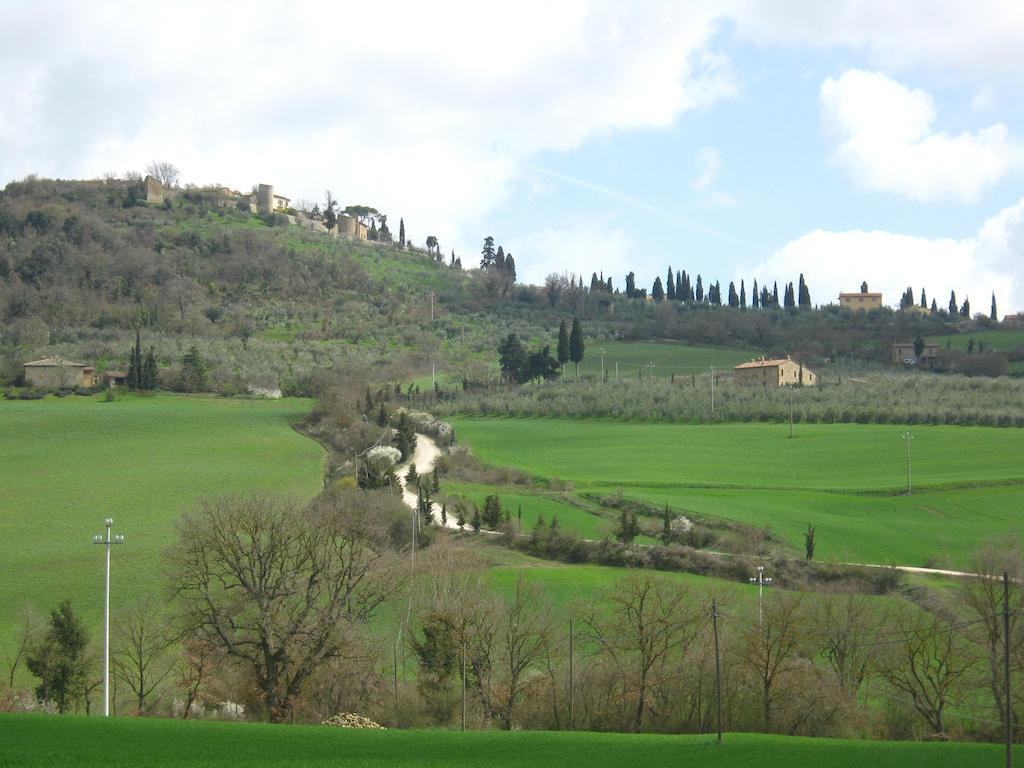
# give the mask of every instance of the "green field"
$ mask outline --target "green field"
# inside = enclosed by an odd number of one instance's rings
[[[974,331],[943,336],[928,337],[927,342],[938,344],[941,350],[948,346],[965,352],[971,339],[977,344],[983,344],[986,351],[990,350],[1008,352],[1024,347],[1024,330],[1012,329],[996,330]],[[1009,370],[1011,374],[1024,373],[1024,361],[1017,360],[1009,362]]]
[[[912,459],[914,494],[906,497],[905,427],[885,425],[798,425],[795,439],[788,439],[788,426],[772,424],[683,425],[547,419],[457,419],[457,432],[487,464],[516,467],[536,477],[556,476],[574,483],[576,492],[612,493],[621,488],[624,494],[702,516],[719,517],[771,528],[798,551],[808,522],[817,526],[818,558],[883,564],[967,566],[973,551],[989,540],[1024,530],[1024,430],[934,426],[913,428]]]
[[[583,361],[580,365],[580,373],[600,375],[601,365],[600,348],[605,350],[604,362],[607,376],[614,379],[616,364],[618,362],[620,379],[629,376],[636,378],[640,372],[644,379],[648,379],[651,372],[648,364],[654,362],[653,372],[656,379],[668,378],[673,374],[677,377],[706,372],[711,366],[729,368],[754,358],[755,352],[731,348],[689,345],[668,341],[619,341],[603,342],[593,341],[588,344]],[[574,371],[572,364],[567,364],[566,375],[570,375]]]
[[[96,397],[49,398],[39,401],[0,401],[0,488],[4,489],[0,514],[0,546],[7,578],[0,582],[0,650],[12,642],[11,627],[26,602],[42,614],[67,597],[92,627],[97,627],[103,589],[102,548],[91,545],[91,536],[102,531],[104,517],[114,517],[114,531],[125,535],[126,543],[114,549],[112,558],[113,608],[149,597],[163,586],[162,554],[174,539],[174,521],[200,497],[262,489],[311,498],[321,486],[323,451],[316,443],[296,433],[289,425],[306,414],[312,405],[308,400],[261,401],[161,395],[153,397],[122,397],[111,403]]]
[[[336,766],[356,768],[418,766],[481,766],[542,768],[546,766],[586,765],[590,768],[629,766],[669,766],[789,768],[793,766],[844,768],[955,768],[1002,764],[1001,746],[984,744],[853,741],[727,733],[720,746],[708,735],[684,736],[554,732],[466,732],[333,729],[315,726],[283,726],[142,719],[110,719],[24,715],[0,715],[0,766],[25,768],[98,767],[155,768],[186,765],[197,768],[258,768]]]

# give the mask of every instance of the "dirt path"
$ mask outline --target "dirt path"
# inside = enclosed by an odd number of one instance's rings
[[[417,510],[418,504],[417,490],[406,487],[405,475],[408,471],[410,464],[415,464],[417,475],[422,477],[430,474],[433,470],[436,459],[441,455],[441,451],[434,440],[426,435],[416,432],[416,447],[412,459],[396,468],[396,473],[402,488],[402,501],[413,510]],[[441,505],[432,502],[432,512],[435,524],[441,525]],[[447,519],[447,527],[457,529],[458,525],[453,516]]]

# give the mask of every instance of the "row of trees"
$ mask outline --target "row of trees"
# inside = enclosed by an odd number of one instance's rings
[[[930,308],[930,312],[939,312],[937,301],[933,298],[929,307],[928,301],[925,289],[921,289],[919,304],[915,302],[913,288],[909,286],[901,296],[900,309],[907,309],[918,305],[921,309]],[[950,316],[959,316],[965,318],[971,318],[971,307],[969,298],[965,297],[964,302],[958,305],[955,289],[950,294],[947,310]],[[998,314],[996,298],[993,291],[991,299],[989,318],[992,322],[998,322]]]
[[[716,306],[723,306],[722,288],[719,280],[705,287],[702,276],[698,273],[695,283],[685,269],[674,273],[669,266],[665,282],[659,277],[655,278],[650,295],[655,302],[676,301],[686,304],[705,304]],[[766,286],[758,287],[757,280],[753,281],[749,305],[752,309],[778,307],[808,309],[812,307],[810,292],[802,273],[796,286],[791,282],[785,285],[781,301],[777,281],[770,291]],[[749,308],[745,281],[741,279],[739,289],[731,280],[724,302],[727,306],[742,309]],[[644,299],[648,296],[646,289],[637,289],[635,272],[628,272],[625,282],[625,293],[627,297]],[[591,283],[591,289],[611,291],[611,279],[604,281],[595,274]]]
[[[915,593],[916,602],[844,592],[810,593],[769,591],[762,602],[710,593],[645,570],[629,572],[606,589],[555,609],[539,582],[520,577],[505,597],[490,589],[482,563],[473,552],[443,537],[421,555],[415,580],[388,530],[392,519],[407,533],[408,510],[388,505],[386,494],[331,493],[305,508],[269,497],[218,499],[182,519],[172,561],[172,584],[180,598],[175,620],[151,610],[130,612],[115,623],[115,675],[129,688],[133,712],[154,713],[173,685],[181,718],[200,714],[202,698],[230,698],[270,721],[318,721],[339,711],[360,711],[390,725],[447,726],[459,722],[464,688],[468,726],[482,727],[687,732],[713,732],[719,705],[725,730],[830,736],[910,738],[951,733],[987,740],[1002,736],[1008,699],[1014,723],[1024,707],[1024,591],[1020,587],[1021,554],[1014,549],[984,551],[973,568],[979,575],[956,590]],[[65,712],[94,695],[96,674],[86,631],[65,602],[23,644],[26,667],[40,680],[35,693]],[[394,644],[373,636],[371,624],[386,602],[400,596],[408,599],[407,617]],[[408,683],[396,676],[408,652],[416,669]],[[1004,679],[1004,648],[1008,652],[1011,688]],[[1006,603],[999,576],[1009,573]]]

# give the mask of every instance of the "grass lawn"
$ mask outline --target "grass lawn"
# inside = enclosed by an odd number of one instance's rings
[[[0,545],[7,577],[0,582],[0,652],[13,643],[12,631],[22,606],[29,602],[42,615],[68,597],[97,637],[103,590],[102,549],[91,544],[91,535],[102,532],[104,517],[114,517],[114,531],[125,535],[126,543],[112,553],[112,613],[163,588],[162,554],[174,539],[174,521],[200,497],[260,489],[309,498],[321,487],[323,451],[317,444],[294,431],[289,424],[307,413],[312,403],[307,400],[260,401],[162,395],[151,397],[124,396],[109,404],[98,397],[49,398],[39,401],[0,401],[0,488],[4,488],[0,516]]]
[[[815,424],[799,425],[796,438],[789,440],[787,425],[757,424],[680,425],[582,420],[489,418],[455,420],[457,432],[482,460],[494,465],[514,466],[539,477],[557,476],[574,483],[576,492],[610,493],[621,488],[626,495],[702,515],[715,516],[772,528],[798,550],[808,522],[817,526],[818,558],[912,565],[930,563],[966,566],[973,550],[990,539],[1024,531],[1024,462],[1024,430],[972,427],[914,426],[912,457],[914,495],[901,495],[906,486],[905,428],[897,425]]]
[[[667,378],[674,373],[677,377],[706,372],[711,366],[731,368],[754,357],[755,352],[731,348],[688,345],[671,341],[617,341],[601,343],[594,340],[586,347],[584,360],[580,365],[580,373],[600,375],[601,365],[600,349],[605,349],[605,369],[609,378],[614,378],[616,363],[619,363],[619,373],[621,378],[628,376],[636,378],[640,370],[645,381],[650,373],[648,363],[655,363],[654,374],[657,379]],[[574,368],[571,363],[566,366],[566,376],[573,376]]]
[[[24,715],[0,715],[0,766],[25,768],[100,767],[158,768],[163,766],[272,768],[281,767],[344,766],[354,768],[421,766],[481,766],[537,768],[572,765],[601,766],[693,766],[703,768],[825,766],[832,768],[953,768],[1003,764],[1000,745],[830,740],[728,733],[720,746],[709,735],[643,735],[555,732],[484,732],[348,730],[310,726],[280,726],[143,719],[110,719]]]

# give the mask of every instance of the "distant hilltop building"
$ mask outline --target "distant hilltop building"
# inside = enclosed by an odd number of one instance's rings
[[[857,311],[868,311],[882,308],[882,293],[878,292],[870,292],[866,290],[862,290],[858,292],[843,292],[839,294],[839,302],[841,307]]]
[[[93,387],[95,378],[95,369],[84,364],[66,360],[59,357],[51,357],[23,364],[24,376],[27,386],[47,388]]]
[[[757,386],[777,388],[784,386],[815,386],[817,378],[815,372],[788,357],[777,359],[767,359],[763,358],[738,365],[734,369],[734,384],[742,386]]]

